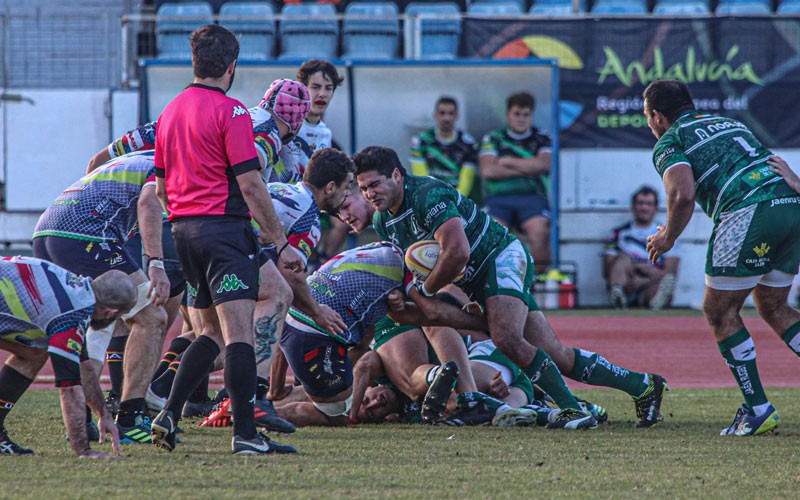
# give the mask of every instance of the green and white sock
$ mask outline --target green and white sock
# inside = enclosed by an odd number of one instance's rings
[[[756,364],[756,349],[747,329],[743,328],[718,344],[719,349],[738,384],[747,405],[759,415],[768,405],[768,400],[761,383]]]
[[[570,408],[582,411],[581,407],[570,391],[557,367],[549,355],[541,349],[537,349],[536,354],[533,360],[528,366],[521,370],[530,378],[532,383],[539,385],[556,403],[561,409]]]
[[[566,375],[571,379],[592,385],[609,387],[621,390],[634,397],[638,397],[647,389],[649,380],[646,374],[628,370],[612,363],[597,353],[580,349],[573,349],[575,354],[575,360],[572,370]]]
[[[800,322],[797,322],[788,328],[782,337],[784,341],[796,355],[800,357]]]

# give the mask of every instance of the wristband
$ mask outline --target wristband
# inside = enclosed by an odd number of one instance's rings
[[[285,249],[289,246],[289,241],[287,240],[286,242],[277,253],[278,258],[280,258],[280,256]]]
[[[165,267],[162,259],[158,258],[150,258],[148,262],[148,268],[154,268],[165,269]]]
[[[417,285],[417,289],[421,295],[427,298],[431,298],[434,297],[435,293],[428,292],[425,288],[424,283],[425,282],[418,282]]]

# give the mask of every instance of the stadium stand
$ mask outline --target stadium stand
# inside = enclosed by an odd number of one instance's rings
[[[338,51],[338,44],[339,28],[336,16],[336,8],[330,4],[290,4],[284,6],[281,12],[283,18],[280,23],[279,31],[281,38],[281,51],[279,59],[305,59],[313,57],[328,59],[336,59]]]
[[[418,16],[418,20],[407,20],[407,22],[419,22],[420,55],[421,59],[453,59],[457,57],[461,25],[458,6],[452,2],[410,2],[404,13],[409,16]]]
[[[532,15],[567,16],[575,14],[572,0],[535,0],[528,12]],[[581,0],[578,4],[577,14],[585,14],[587,10],[585,0]]]
[[[209,3],[200,1],[172,3],[164,3],[158,9],[156,23],[156,38],[158,49],[158,58],[171,59],[191,59],[191,49],[188,42],[189,37],[194,29],[203,25],[213,23],[213,12]]]
[[[780,14],[800,14],[800,0],[782,0],[775,11]]]
[[[718,15],[752,15],[771,14],[772,10],[771,5],[768,0],[721,0],[714,11]]]
[[[678,16],[704,14],[710,14],[711,10],[707,0],[660,0],[654,5],[653,13],[658,15],[673,16]]]
[[[240,47],[239,60],[263,60],[272,59],[274,49],[275,33],[274,11],[271,3],[259,2],[227,2],[221,6],[219,14],[222,18],[219,23],[234,32],[239,38]],[[226,20],[223,16],[236,16],[249,19],[236,19]]]
[[[491,2],[479,1],[470,4],[467,11],[467,14],[481,16],[497,16],[518,15],[524,12],[523,11],[518,2]]]
[[[648,13],[646,2],[642,0],[596,0],[593,5],[591,11],[592,14],[607,15],[642,15]]]
[[[392,2],[352,2],[345,9],[343,24],[343,57],[355,59],[372,59],[387,60],[396,58],[399,35],[399,22],[397,6]]]

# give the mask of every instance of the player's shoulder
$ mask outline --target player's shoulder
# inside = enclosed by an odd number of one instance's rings
[[[475,140],[473,136],[469,133],[465,131],[459,129],[458,134],[458,140],[462,143],[471,146],[475,144]]]

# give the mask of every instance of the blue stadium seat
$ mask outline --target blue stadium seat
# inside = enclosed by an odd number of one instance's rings
[[[354,59],[370,59],[387,60],[396,58],[399,35],[399,21],[397,5],[392,2],[352,2],[345,8],[343,23],[343,57]]]
[[[220,24],[234,32],[239,37],[240,49],[239,60],[264,60],[271,59],[273,54],[275,33],[274,11],[271,3],[259,2],[227,2],[220,7]],[[249,17],[253,19],[237,19],[225,20],[224,16],[236,16],[244,18]]]
[[[721,0],[717,6],[715,12],[716,15],[751,15],[772,14],[772,9],[769,0]]]
[[[467,13],[471,15],[484,16],[499,16],[518,15],[524,12],[523,11],[517,2],[488,2],[481,0],[480,1],[469,4]]]
[[[302,59],[313,58],[336,59],[338,51],[338,40],[339,30],[336,9],[332,4],[293,4],[285,5],[281,11],[282,17],[279,29],[281,37],[281,53],[278,59]]]
[[[800,14],[800,0],[782,0],[775,11],[780,14]]]
[[[648,13],[647,6],[645,2],[641,0],[596,0],[591,11],[592,14],[607,15],[643,15]]]
[[[461,27],[460,12],[457,4],[450,2],[410,2],[406,8],[405,15],[412,17],[405,22],[416,23],[418,17],[420,29],[420,58],[425,59],[453,59],[457,56]]]
[[[659,0],[653,9],[653,13],[659,15],[666,15],[670,16],[675,15],[679,16],[682,15],[710,14],[711,10],[707,0]]]
[[[535,15],[562,16],[575,14],[572,0],[535,0],[529,11],[530,14]],[[582,14],[586,13],[586,4],[585,0],[580,0],[578,3],[578,8],[577,13]]]
[[[156,35],[159,58],[180,59],[191,59],[191,48],[189,42],[189,38],[192,32],[197,28],[204,25],[213,23],[213,12],[209,3],[200,1],[199,2],[165,3],[158,10],[156,20]]]

